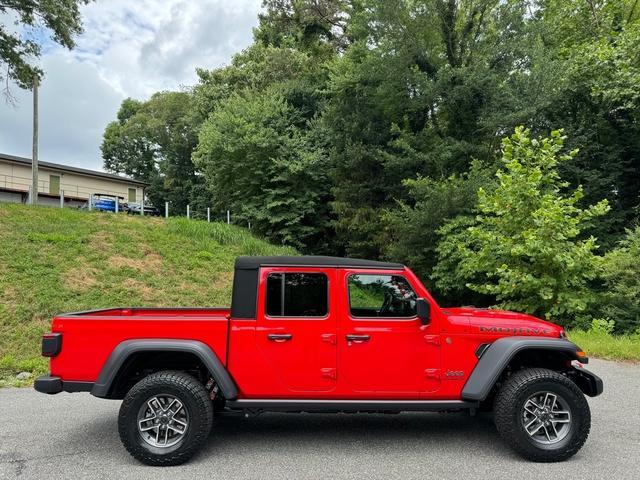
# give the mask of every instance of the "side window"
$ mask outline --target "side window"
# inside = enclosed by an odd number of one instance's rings
[[[137,189],[135,188],[128,188],[128,201],[131,202],[136,202],[137,198]]]
[[[350,308],[351,316],[360,317],[408,318],[416,315],[416,304],[417,296],[406,279],[402,276],[392,275],[358,274],[349,276],[348,283]]]
[[[321,317],[326,315],[328,311],[328,281],[326,275],[319,273],[274,273],[267,276],[266,299],[266,312],[268,316],[279,317]]]

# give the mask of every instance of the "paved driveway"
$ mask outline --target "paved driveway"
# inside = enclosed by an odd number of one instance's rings
[[[29,389],[0,389],[0,478],[29,478],[182,479],[384,479],[453,478],[457,480],[479,478],[538,479],[640,479],[640,366],[593,360],[590,368],[605,380],[605,394],[590,401],[593,420],[591,435],[585,446],[572,460],[558,464],[537,464],[524,461],[509,451],[498,436],[489,416],[470,417],[460,414],[343,415],[308,414],[304,415],[268,414],[248,419],[240,417],[224,418],[215,426],[209,442],[200,454],[185,466],[166,468],[153,468],[140,465],[129,456],[121,445],[117,434],[116,417],[120,402],[97,399],[87,394],[64,394],[46,396]]]

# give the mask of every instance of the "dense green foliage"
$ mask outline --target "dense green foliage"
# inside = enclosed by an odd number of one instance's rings
[[[433,275],[442,280],[444,290],[450,286],[449,274],[451,270],[473,290],[494,297],[500,306],[506,309],[527,312],[566,324],[585,315],[594,302],[594,292],[588,286],[598,275],[598,260],[594,253],[597,247],[594,237],[581,238],[585,225],[594,218],[605,214],[609,209],[606,200],[584,209],[577,206],[583,195],[581,188],[563,194],[568,184],[559,180],[558,165],[576,156],[578,152],[562,153],[564,139],[559,131],[553,131],[550,138],[531,139],[528,131],[519,126],[513,135],[502,141],[502,162],[505,167],[497,172],[498,185],[489,191],[481,187],[478,192],[477,216],[470,220],[471,226],[459,229],[459,222],[451,222],[442,229],[442,240],[439,245],[440,262]]]
[[[160,208],[167,201],[171,202],[171,210],[184,214],[187,204],[201,211],[208,197],[204,191],[204,182],[201,176],[197,175],[192,159],[192,154],[197,142],[195,127],[198,123],[198,117],[192,96],[182,92],[164,92],[153,95],[147,102],[141,102],[131,99],[125,99],[118,113],[118,120],[110,123],[106,128],[101,148],[105,167],[112,172],[123,173],[147,181],[150,185],[146,190],[149,199]]]
[[[614,317],[620,313],[604,306],[615,300],[604,292],[624,263],[600,262],[607,252],[628,248],[618,243],[639,219],[640,188],[640,1],[630,0],[265,0],[253,43],[223,68],[198,70],[199,82],[180,101],[181,136],[168,135],[164,144],[154,126],[166,120],[152,112],[172,96],[164,92],[145,102],[125,101],[118,120],[105,131],[105,166],[114,171],[138,173],[154,180],[154,202],[199,202],[220,211],[230,209],[235,222],[251,226],[263,237],[304,251],[404,261],[416,270],[443,304],[509,305],[580,325],[597,305]],[[501,141],[522,124],[530,133],[518,140],[512,162],[526,167],[528,156],[555,159],[551,177],[516,186],[508,193],[499,183],[515,172],[501,162]],[[460,267],[462,236],[469,227],[491,232],[512,233],[513,253],[504,241],[478,257],[473,279]],[[510,225],[488,225],[499,216],[489,208],[496,188],[516,199],[527,184],[540,196],[523,198],[522,220],[527,211],[540,213],[541,225],[519,224],[502,215]],[[564,151],[554,135],[547,141],[552,153],[532,143],[563,128]],[[515,245],[528,240],[526,229],[544,237],[541,245]],[[639,321],[620,319],[619,330],[633,330]],[[504,275],[487,277],[491,271],[505,263]],[[520,279],[507,293],[507,277]],[[547,248],[557,248],[547,265]],[[604,214],[601,200],[606,200],[611,210]],[[550,189],[556,202],[543,200]],[[596,216],[588,205],[601,205]],[[526,262],[517,250],[526,250]]]
[[[266,92],[250,99],[235,95],[225,100],[212,114],[202,128],[196,158],[211,186],[214,205],[220,208],[229,208],[234,212],[236,222],[253,222],[256,230],[271,240],[299,247],[310,247],[322,239],[318,238],[322,230],[322,220],[327,217],[326,198],[327,182],[326,159],[298,123],[297,112],[291,108],[279,92]]]
[[[293,249],[274,246],[254,237],[244,229],[218,222],[212,223],[175,218],[165,220],[152,217],[143,217],[9,204],[0,204],[0,280],[0,385],[21,371],[44,373],[48,366],[47,360],[40,356],[40,337],[50,326],[51,318],[58,313],[129,305],[148,306],[229,306],[234,262],[237,255],[273,255],[294,254]]]
[[[603,264],[603,276],[605,284],[602,306],[602,316],[615,320],[615,331],[637,331],[640,335],[640,226],[633,230],[629,230],[624,239],[620,241],[619,247],[606,254]]]
[[[385,256],[407,264],[419,275],[423,278],[430,289],[436,289],[446,294],[448,301],[454,304],[483,303],[485,297],[476,295],[465,288],[465,280],[455,277],[455,264],[448,268],[446,277],[438,285],[434,282],[431,274],[438,260],[437,249],[440,242],[440,229],[452,219],[459,215],[461,222],[468,222],[463,216],[472,214],[475,210],[477,192],[480,187],[492,188],[493,184],[487,168],[478,162],[474,162],[469,172],[439,180],[426,177],[404,180],[404,185],[408,190],[408,201],[398,201],[397,207],[388,209],[383,219],[385,224],[385,234],[389,240],[384,248]]]
[[[33,64],[33,59],[40,56],[41,46],[24,30],[35,27],[45,27],[50,31],[52,39],[57,43],[69,49],[75,47],[74,36],[82,32],[82,24],[79,9],[81,5],[89,3],[90,0],[52,0],[44,1],[22,0],[3,0],[0,4],[0,14],[3,18],[0,22],[0,82],[14,80],[21,88],[31,88],[35,78],[42,78],[43,70]],[[9,27],[2,22],[13,17],[20,28],[16,31],[15,27]],[[9,94],[8,86],[4,93]]]

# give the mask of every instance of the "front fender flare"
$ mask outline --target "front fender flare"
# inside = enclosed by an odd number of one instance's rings
[[[519,352],[530,349],[559,351],[567,354],[572,360],[578,358],[579,347],[570,341],[564,339],[525,337],[519,336],[501,338],[492,343],[484,352],[462,390],[462,399],[470,401],[482,401],[486,399],[499,377],[513,357]]]
[[[96,381],[91,390],[91,394],[97,397],[106,398],[117,375],[126,360],[134,353],[155,351],[162,352],[183,352],[195,354],[206,367],[225,397],[230,400],[236,400],[238,393],[237,388],[223,364],[212,349],[202,342],[194,340],[168,339],[135,339],[121,342],[112,352],[105,363]]]

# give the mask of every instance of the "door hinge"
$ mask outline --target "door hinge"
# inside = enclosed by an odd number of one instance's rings
[[[334,381],[337,377],[336,368],[321,368],[321,376],[324,378],[334,379]]]
[[[425,372],[425,376],[426,378],[440,380],[441,376],[440,369],[426,369]]]
[[[337,343],[337,335],[335,334],[330,333],[328,334],[321,334],[321,340],[324,342],[331,343],[329,344],[336,345]]]
[[[440,346],[440,336],[438,335],[425,335],[424,338],[427,343],[432,344],[436,346]]]

